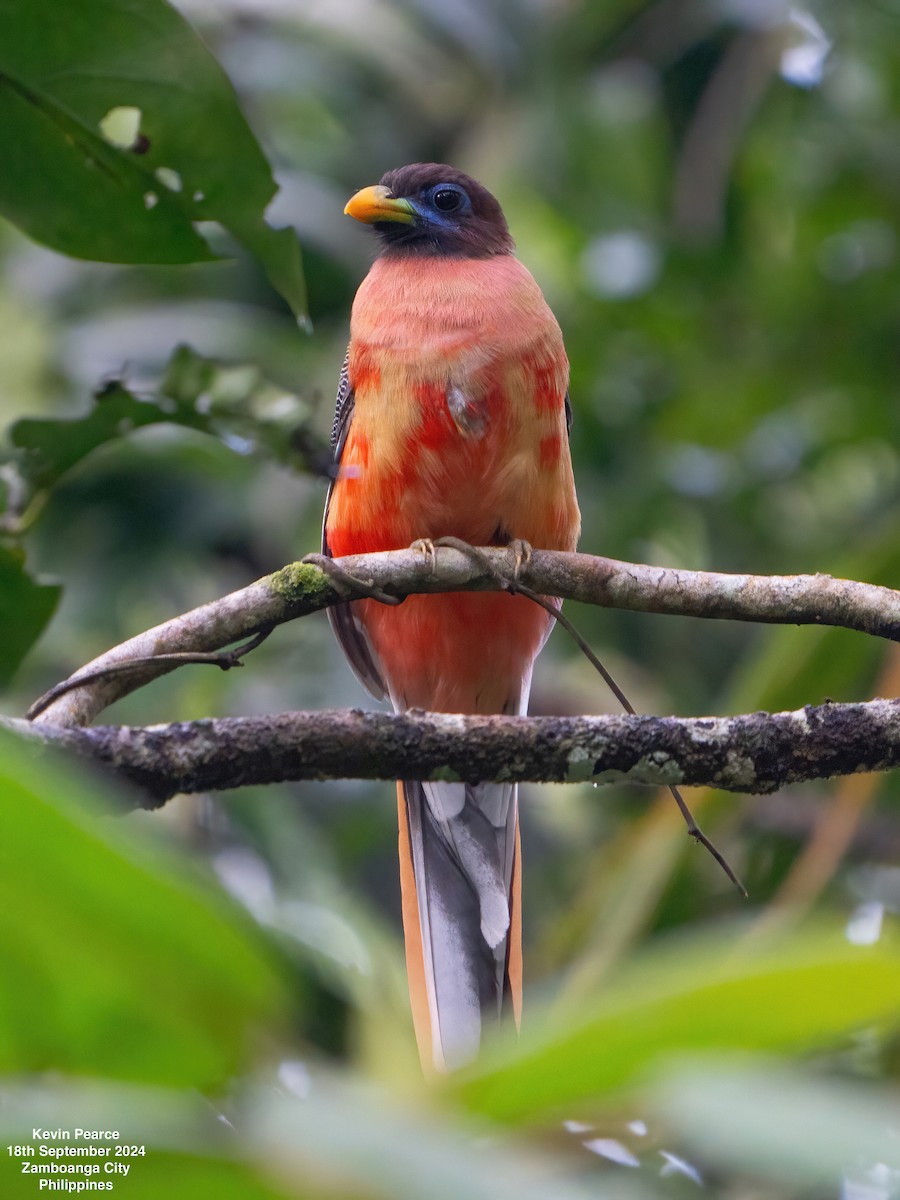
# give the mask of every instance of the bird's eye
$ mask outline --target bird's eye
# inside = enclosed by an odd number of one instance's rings
[[[457,211],[462,207],[466,199],[466,195],[461,189],[447,185],[439,185],[432,194],[432,204],[439,212],[446,213]]]

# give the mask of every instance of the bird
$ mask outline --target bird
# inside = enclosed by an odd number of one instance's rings
[[[379,252],[355,296],[332,433],[334,464],[323,521],[323,554],[329,558],[419,545],[430,551],[443,537],[476,546],[519,546],[574,551],[581,526],[569,446],[568,362],[560,328],[535,279],[518,259],[500,203],[485,187],[457,168],[439,163],[415,163],[386,172],[378,184],[355,192],[344,213],[375,230]],[[512,1017],[518,1029],[522,1003],[521,897],[522,871],[517,788],[513,783],[403,782],[397,783],[401,900],[411,1008],[419,1054],[426,1072],[453,1072],[477,1059],[486,1029]],[[525,714],[534,663],[554,623],[551,615],[524,596],[500,592],[412,595],[395,608],[364,598],[329,609],[331,624],[355,674],[377,699],[387,697],[397,712],[413,708],[445,713]]]

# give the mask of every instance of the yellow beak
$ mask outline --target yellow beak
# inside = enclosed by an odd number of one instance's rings
[[[408,200],[400,198],[394,198],[388,188],[382,185],[375,185],[364,188],[351,197],[344,209],[344,213],[363,223],[370,224],[381,222],[396,222],[408,224],[415,223],[415,211]]]

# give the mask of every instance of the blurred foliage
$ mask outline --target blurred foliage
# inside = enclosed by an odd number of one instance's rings
[[[7,1072],[54,1068],[77,1074],[96,1074],[148,1082],[221,1086],[238,1065],[245,1026],[272,1017],[278,992],[272,968],[232,912],[230,923],[215,910],[230,907],[175,875],[165,857],[99,819],[111,811],[92,806],[91,792],[54,765],[29,761],[24,749],[6,732],[2,738],[3,837],[0,852],[0,940],[4,950],[0,1066]],[[89,954],[89,969],[80,967]]]
[[[102,649],[318,547],[322,453],[345,344],[349,303],[373,251],[365,233],[340,215],[347,196],[391,167],[415,160],[451,161],[485,181],[502,201],[521,254],[563,325],[571,366],[583,550],[693,568],[769,572],[825,571],[900,587],[897,399],[900,8],[894,0],[182,0],[180,10],[204,41],[161,0],[55,6],[0,0],[0,208],[40,241],[119,263],[74,261],[0,226],[0,425],[10,431],[0,467],[0,680],[9,714]],[[391,789],[351,783],[182,798],[159,813],[99,819],[83,795],[98,784],[2,749],[0,876],[0,1056],[17,1077],[0,1094],[4,1144],[89,1114],[147,1144],[147,1160],[134,1166],[128,1194],[173,1196],[688,1196],[701,1178],[713,1195],[887,1199],[900,1194],[896,914],[899,907],[897,781],[872,776],[746,800],[700,790],[690,798],[704,826],[716,837],[752,891],[742,906],[712,862],[689,843],[669,798],[632,790],[524,789],[526,1028],[517,1045],[502,1038],[468,1075],[428,1090],[420,1081],[405,1004]],[[570,612],[641,710],[684,714],[900,693],[894,650],[850,632],[758,629],[584,609]],[[323,620],[280,629],[240,672],[175,672],[117,706],[110,720],[151,721],[357,703],[363,699]],[[558,633],[544,652],[535,681],[533,712],[601,711],[612,705],[585,664]],[[224,257],[188,267],[123,265],[170,219],[183,244]],[[294,228],[303,246],[313,337],[301,336]],[[113,136],[110,111],[138,109],[148,146]],[[118,183],[87,184],[88,162],[107,163]]]
[[[243,118],[227,76],[177,10],[163,0],[129,0],[125,5],[88,0],[61,9],[50,0],[3,0],[0,12],[4,34],[0,56],[0,120],[5,128],[0,161],[0,210],[36,240],[76,257],[126,263],[175,263],[203,261],[212,255],[193,222],[216,219],[258,256],[276,285],[305,319],[305,297],[297,242],[292,229],[272,230],[262,216],[276,188],[267,161]]]
[[[255,364],[229,366],[206,359],[185,346],[179,346],[168,363],[156,396],[138,396],[117,380],[107,380],[94,396],[94,405],[86,415],[74,418],[21,418],[10,427],[9,439],[13,452],[7,462],[7,479],[14,482],[15,505],[7,505],[5,525],[9,534],[21,533],[35,519],[34,508],[43,502],[65,475],[100,447],[148,425],[171,424],[206,433],[245,453],[272,457],[283,464],[327,476],[332,458],[329,446],[309,429],[309,412],[300,401],[264,378]]]

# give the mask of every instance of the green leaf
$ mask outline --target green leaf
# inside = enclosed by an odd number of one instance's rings
[[[221,68],[182,16],[164,0],[84,0],[62,7],[51,0],[0,0],[0,185],[0,209],[36,239],[76,257],[122,262],[187,262],[213,257],[192,225],[197,220],[216,220],[249,246],[300,319],[305,317],[305,295],[298,245],[293,230],[273,230],[264,223],[264,212],[277,189],[269,165],[240,110],[233,88]],[[103,139],[116,123],[109,115],[124,109],[140,113],[140,138],[131,149]]]
[[[757,950],[730,937],[703,935],[673,939],[637,961],[613,983],[591,1011],[575,1015],[562,1027],[533,1015],[519,1045],[495,1049],[482,1064],[448,1085],[470,1109],[504,1121],[531,1120],[606,1096],[653,1073],[674,1056],[689,1052],[764,1051],[799,1052],[838,1041],[860,1025],[895,1019],[900,1005],[900,952],[888,938],[869,948],[849,945],[840,928],[800,930],[776,945]]]
[[[41,1163],[39,1146],[52,1141],[32,1138],[33,1129],[68,1131],[70,1140],[58,1144],[71,1147],[100,1146],[109,1149],[110,1155],[84,1160],[102,1163],[93,1180],[109,1180],[132,1200],[195,1200],[212,1196],[219,1200],[282,1200],[299,1195],[315,1200],[325,1194],[316,1182],[300,1177],[301,1190],[286,1180],[276,1184],[267,1163],[253,1158],[253,1147],[242,1140],[238,1130],[219,1119],[215,1106],[197,1093],[55,1079],[51,1085],[6,1084],[0,1087],[0,1138],[5,1151],[0,1156],[0,1193],[5,1197],[33,1197],[38,1193],[34,1176],[21,1176],[22,1157],[5,1153],[7,1144],[32,1146],[37,1152],[31,1161]],[[116,1131],[118,1138],[100,1143],[75,1138],[75,1128]],[[127,1176],[101,1169],[105,1158],[130,1166]],[[146,1153],[116,1158],[116,1146],[142,1146]],[[335,1192],[328,1192],[328,1200],[335,1200]]]
[[[307,333],[313,328],[306,317],[307,301],[305,278],[303,273],[300,245],[294,230],[289,227],[274,229],[261,220],[244,225],[236,221],[229,223],[229,229],[257,259],[263,267],[272,285],[287,301],[301,326]]]
[[[331,458],[326,446],[311,429],[313,414],[307,403],[266,378],[255,364],[224,364],[202,357],[183,345],[173,352],[157,396],[136,396],[120,381],[109,381],[94,395],[94,405],[86,415],[74,418],[23,418],[10,427],[10,441],[19,458],[16,465],[22,483],[18,489],[20,508],[35,494],[50,491],[62,477],[98,448],[146,426],[169,423],[206,433],[233,447],[238,439],[243,450],[253,451],[300,470],[322,472]]]
[[[639,1180],[607,1177],[545,1147],[504,1145],[490,1128],[462,1121],[446,1111],[429,1114],[421,1082],[418,1105],[399,1103],[388,1091],[314,1068],[302,1074],[310,1095],[300,1100],[275,1087],[234,1090],[228,1098],[228,1124],[217,1119],[216,1103],[191,1093],[55,1080],[43,1086],[0,1085],[0,1145],[32,1142],[32,1129],[114,1129],[124,1144],[146,1145],[146,1155],[133,1158],[131,1174],[119,1181],[122,1193],[137,1200],[208,1200],[266,1200],[284,1195],[304,1200],[556,1200],[648,1200],[649,1193]],[[11,1156],[0,1154],[0,1194],[34,1196],[37,1187],[14,1191]]]
[[[66,472],[103,444],[124,436],[140,427],[170,421],[195,428],[205,428],[207,421],[187,403],[172,406],[150,399],[138,399],[119,382],[113,381],[95,394],[95,404],[87,415],[72,419],[21,419],[10,428],[10,439],[14,447],[23,452],[22,473],[34,489],[51,489]]]
[[[815,1077],[786,1071],[781,1064],[768,1062],[758,1067],[736,1062],[714,1066],[687,1064],[655,1087],[650,1102],[669,1128],[715,1166],[798,1186],[828,1183],[830,1194],[837,1194],[837,1182],[846,1171],[896,1161],[896,1139],[889,1126],[900,1118],[900,1092],[823,1077]]]
[[[354,1194],[393,1200],[539,1200],[646,1200],[647,1192],[636,1183],[619,1179],[609,1183],[600,1178],[581,1180],[570,1162],[534,1147],[504,1147],[490,1130],[445,1112],[430,1116],[424,1103],[401,1105],[379,1089],[316,1073],[311,1080],[310,1099],[305,1103],[271,1093],[259,1096],[249,1115],[250,1130],[267,1158],[320,1178],[349,1181]]]
[[[0,74],[0,211],[32,238],[71,256],[112,262],[183,263],[214,258],[202,238],[196,232],[182,202],[154,181],[133,159],[105,143],[99,135],[26,86]]]
[[[129,1200],[157,1200],[164,1195],[167,1200],[194,1200],[198,1197],[213,1197],[217,1200],[281,1200],[302,1195],[305,1200],[334,1200],[334,1192],[327,1193],[312,1180],[304,1180],[302,1192],[287,1183],[282,1188],[266,1177],[269,1173],[262,1168],[256,1169],[239,1161],[229,1161],[224,1157],[217,1159],[198,1153],[182,1154],[149,1149],[146,1158],[132,1160],[132,1170],[121,1189],[124,1193],[126,1185]]]
[[[22,661],[48,624],[58,604],[62,590],[58,585],[40,583],[28,574],[22,552],[0,545],[0,629],[4,630],[0,642],[0,686],[6,686]]]
[[[0,736],[0,1072],[61,1071],[159,1083],[206,1087],[223,1082],[242,1063],[253,1027],[270,1020],[278,1009],[280,990],[271,964],[257,947],[244,919],[216,891],[193,880],[170,854],[142,844],[108,816],[93,796],[100,790],[72,768],[27,749],[9,734]],[[153,833],[145,823],[139,830],[149,840]]]
[[[176,403],[175,413],[168,419],[180,422],[184,413],[190,414],[184,422],[201,428],[232,446],[239,440],[244,451],[258,453],[298,470],[324,473],[331,462],[330,449],[314,430],[314,408],[303,397],[289,392],[269,378],[253,363],[227,363],[205,358],[186,346],[179,346],[170,358],[160,390],[160,404],[164,411],[171,410],[171,401]]]

